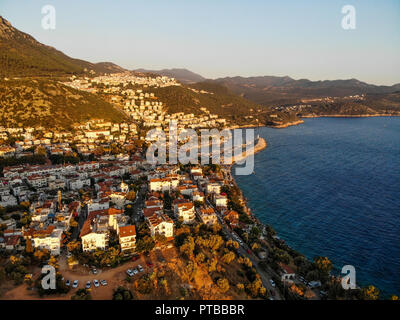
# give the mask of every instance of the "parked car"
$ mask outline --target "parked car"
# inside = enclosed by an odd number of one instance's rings
[[[97,274],[97,272],[98,274],[97,269],[94,268],[92,271],[93,274]]]
[[[86,289],[90,289],[91,285],[91,283],[92,282],[88,281],[86,283]]]
[[[139,263],[138,268],[139,272],[143,272],[145,270],[143,268]],[[148,266],[151,267],[154,265],[151,263],[147,263]]]
[[[78,286],[78,282],[79,284],[78,280],[74,280],[73,283],[72,287],[75,288],[79,287]]]
[[[65,284],[66,286],[70,286],[70,280],[66,280]]]
[[[105,280],[100,280],[101,285],[106,286],[107,286],[107,281]]]
[[[130,269],[129,269],[125,272],[129,275],[128,276],[132,277],[134,274],[132,270]]]
[[[92,281],[94,282],[93,283],[95,287],[99,287],[100,285],[98,280],[96,279]]]
[[[275,287],[275,283],[271,278],[269,281],[272,287]]]

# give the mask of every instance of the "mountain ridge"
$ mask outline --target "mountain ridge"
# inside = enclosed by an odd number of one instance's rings
[[[2,67],[0,70],[0,77],[40,76],[62,76],[76,74],[76,75],[88,73],[109,73],[120,72],[125,69],[110,62],[93,63],[83,60],[69,57],[57,49],[39,42],[32,36],[13,27],[11,23],[0,15],[0,64]]]
[[[166,76],[177,79],[179,81],[186,84],[190,84],[198,82],[206,81],[207,79],[200,75],[187,69],[183,68],[176,68],[157,70],[149,70],[141,68],[140,69],[132,70],[136,72],[147,73],[160,74],[158,75]]]

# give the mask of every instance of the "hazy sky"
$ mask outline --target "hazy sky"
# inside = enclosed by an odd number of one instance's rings
[[[315,80],[356,78],[370,83],[391,85],[400,82],[400,0],[319,0],[278,0],[274,1],[238,0],[144,0],[140,1],[104,0],[0,0],[0,14],[19,29],[32,35],[40,42],[53,46],[71,56],[95,62],[111,61],[130,69],[142,68],[155,69],[176,67],[189,69],[209,78],[229,76],[287,75],[296,79],[303,78]],[[55,5],[56,13],[56,30],[44,30],[41,26],[41,7],[47,4]],[[356,8],[356,30],[345,30],[341,28],[342,7],[349,4]]]

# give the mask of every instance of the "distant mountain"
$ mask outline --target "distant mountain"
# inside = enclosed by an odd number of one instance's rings
[[[40,43],[31,36],[13,27],[7,20],[0,16],[0,77],[42,76],[60,76],[74,74],[83,74],[91,71],[97,73],[106,73],[120,72],[124,69],[114,64],[106,62],[100,63],[92,63],[82,60],[72,58],[59,51],[52,47]]]
[[[158,74],[160,75],[169,77],[174,78],[183,83],[188,84],[205,81],[206,79],[200,75],[186,69],[181,69],[175,68],[173,69],[154,70],[138,69],[133,71],[137,72],[146,73]]]
[[[94,64],[94,69],[96,72],[103,73],[116,73],[123,72],[127,71],[127,70],[111,62],[100,62]]]
[[[233,92],[257,103],[265,105],[273,105],[299,102],[302,99],[318,98],[331,96],[332,97],[340,97],[359,94],[389,94],[400,90],[400,84],[389,86],[379,86],[365,83],[356,79],[340,80],[311,81],[306,79],[295,80],[289,77],[259,76],[261,77],[229,77],[212,80],[216,83],[224,85]]]

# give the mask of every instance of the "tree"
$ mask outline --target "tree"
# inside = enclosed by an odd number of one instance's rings
[[[32,275],[30,274],[26,274],[24,278],[24,282],[28,284],[29,285],[31,285],[33,282]]]
[[[263,286],[262,287],[262,283],[259,277],[257,277],[254,281],[246,286],[246,288],[251,296],[254,298],[255,298],[260,294],[260,290]]]
[[[314,259],[314,263],[316,267],[320,272],[325,274],[329,274],[333,267],[333,266],[332,262],[327,258],[329,257],[323,257],[319,256],[315,258]]]
[[[233,249],[237,249],[239,248],[239,244],[238,242],[231,239],[230,239],[226,242],[226,246],[229,248]]]
[[[245,265],[246,267],[250,268],[252,267],[252,263],[250,259],[246,257],[239,257],[238,260],[239,263]]]
[[[153,286],[153,281],[147,276],[149,275],[145,275],[135,282],[136,289],[142,294],[150,294],[152,291],[154,287]]]
[[[379,290],[375,287],[371,285],[365,288],[362,288],[360,293],[361,295],[361,299],[364,300],[378,300],[379,296]]]
[[[40,263],[43,262],[48,259],[50,255],[48,250],[44,249],[36,249],[34,253],[34,256],[36,260]]]
[[[194,248],[195,250],[195,245],[194,238],[190,236],[184,241],[184,242],[182,246],[179,248],[180,252],[187,256],[186,257],[190,258],[193,256]]]
[[[33,251],[32,241],[29,237],[26,241],[25,249],[26,253],[32,253]]]
[[[256,242],[255,242],[251,245],[251,249],[254,251],[256,251],[260,249],[260,245]]]
[[[67,244],[67,248],[69,252],[73,252],[77,250],[78,252],[80,249],[80,247],[81,245],[79,241],[72,241]]]
[[[158,243],[163,244],[167,243],[167,237],[166,239],[165,235],[157,233],[155,236],[155,239]]]
[[[145,236],[144,238],[138,240],[136,244],[136,251],[140,253],[143,252],[149,252],[154,249],[155,244],[154,240],[149,236]]]
[[[197,254],[195,258],[196,262],[200,264],[204,262],[205,258],[205,255],[201,252]]]
[[[59,265],[57,259],[53,256],[51,256],[48,262],[49,265],[55,267],[53,268],[58,269],[59,267]]]
[[[19,203],[21,204],[20,205],[26,209],[26,210],[29,209],[30,205],[30,202],[28,201],[23,201]]]
[[[89,290],[85,289],[80,289],[70,298],[73,300],[91,300],[92,298]]]
[[[250,236],[254,238],[258,238],[260,236],[261,232],[259,228],[255,226],[251,229],[250,234]]]
[[[189,281],[193,280],[197,273],[197,266],[193,261],[189,261],[186,265],[185,268],[186,276],[186,280]]]
[[[136,198],[136,194],[135,191],[129,191],[126,196],[126,199],[130,201],[134,202]]]
[[[395,295],[392,295],[390,299],[390,300],[394,300],[395,301],[399,300],[399,297]]]
[[[114,291],[113,296],[113,300],[133,300],[133,296],[132,292],[128,289],[124,287],[120,286]]]
[[[196,208],[198,208],[202,207],[203,203],[203,201],[194,201],[194,204]]]
[[[234,261],[234,260],[236,256],[234,252],[230,251],[229,252],[223,255],[221,259],[222,259],[223,262],[229,264],[233,261]]]
[[[236,286],[236,288],[239,289],[237,290],[241,292],[244,291],[244,284],[242,283],[238,283]]]
[[[73,218],[71,218],[70,223],[70,227],[74,228],[77,227],[78,227],[78,222],[75,222],[77,221]]]
[[[0,206],[0,217],[1,217],[6,214],[6,209],[2,206]]]
[[[221,292],[225,293],[226,292],[230,289],[229,281],[225,278],[221,278],[217,280],[217,285]]]
[[[0,267],[0,284],[2,284],[2,283],[6,278],[6,272],[3,267]]]

